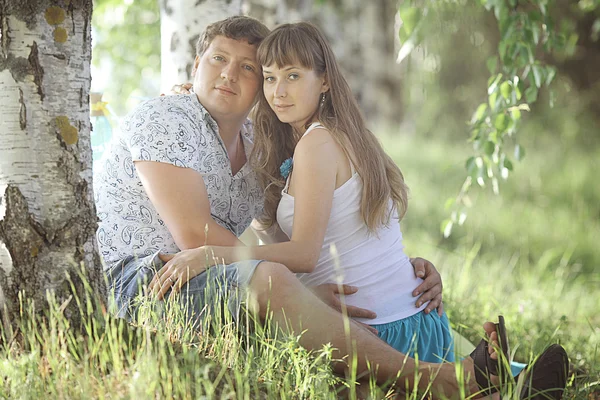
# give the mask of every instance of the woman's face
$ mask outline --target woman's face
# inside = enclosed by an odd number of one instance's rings
[[[325,81],[325,77],[317,75],[314,70],[305,68],[299,65],[288,65],[280,68],[275,65],[263,66],[263,88],[266,99],[280,121],[292,125],[297,131],[302,132],[305,125],[315,113],[320,104],[322,93],[326,92],[329,88]]]

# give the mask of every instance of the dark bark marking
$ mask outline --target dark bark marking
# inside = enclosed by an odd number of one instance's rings
[[[83,34],[82,49],[84,53],[87,47],[91,46],[91,40],[90,42],[91,32],[90,25],[92,10],[93,5],[88,5],[83,7],[83,17],[84,21]]]
[[[23,92],[21,88],[19,88],[19,101],[20,107],[19,114],[20,126],[21,130],[26,131],[27,124],[26,113],[26,105],[24,99]]]
[[[31,72],[34,77],[34,82],[37,87],[37,91],[40,96],[40,98],[43,102],[45,95],[42,86],[44,71],[40,64],[39,59],[38,47],[36,42],[34,41],[31,47],[31,51],[28,60],[31,67]]]
[[[177,48],[179,44],[180,39],[179,38],[179,34],[178,36],[177,32],[174,32],[171,37],[170,46],[170,51],[175,51]]]
[[[66,60],[66,56],[63,54],[51,54],[49,55],[60,60]]]
[[[10,254],[13,264],[13,268],[11,272],[11,285],[4,285],[3,288],[7,302],[18,298],[19,291],[27,289],[27,294],[33,297],[39,296],[40,289],[39,284],[40,277],[36,267],[36,260],[40,250],[44,245],[44,240],[32,225],[33,219],[29,213],[27,201],[17,186],[9,184],[4,194],[6,205],[6,211],[4,219],[0,221],[0,239],[6,246]]]
[[[195,7],[197,7],[202,4],[206,2],[206,0],[197,0],[195,4]]]
[[[9,54],[8,58],[4,59],[5,60],[0,59],[0,72],[8,68],[14,80],[18,82],[23,82],[26,76],[31,74],[31,67],[29,63],[25,58],[19,57],[15,57],[11,54]]]
[[[10,44],[10,39],[9,35],[10,31],[10,28],[8,24],[8,16],[5,10],[6,9],[6,5],[3,1],[0,5],[0,33],[1,39],[0,48],[2,49],[2,53],[5,58],[8,57],[8,48]]]
[[[188,54],[192,54],[195,55],[196,53],[196,46],[198,39],[199,41],[200,35],[196,34],[189,39],[188,44]],[[192,59],[192,62],[186,64],[185,70],[187,75],[185,76],[190,77],[191,77],[195,59]]]
[[[72,34],[75,34],[76,29],[75,28],[75,20],[74,11],[74,7],[73,3],[69,3],[69,5],[67,11],[71,18],[72,28]]]
[[[164,11],[166,15],[171,16],[173,12],[173,10],[172,8],[168,6],[169,1],[167,0],[162,0],[161,3],[162,3],[162,7],[161,7]]]
[[[27,0],[25,1],[10,1],[6,3],[6,14],[15,17],[20,20],[26,22],[27,28],[32,30],[36,25],[38,15],[47,8],[49,1],[47,0]]]

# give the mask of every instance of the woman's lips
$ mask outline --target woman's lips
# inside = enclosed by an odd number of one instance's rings
[[[276,104],[275,103],[274,108],[279,111],[283,111],[288,109],[294,105],[288,104]]]

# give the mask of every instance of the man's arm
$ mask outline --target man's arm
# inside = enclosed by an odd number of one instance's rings
[[[201,174],[190,168],[184,168],[165,163],[150,161],[135,161],[135,167],[146,192],[174,239],[178,247],[182,250],[199,247],[204,245],[233,246],[243,245],[234,234],[216,223],[212,218],[208,196],[205,184]]]
[[[410,261],[415,271],[416,276],[425,280],[412,292],[414,297],[419,296],[415,306],[419,307],[428,301],[429,303],[424,311],[427,314],[436,309],[439,315],[442,316],[443,312],[442,294],[443,286],[441,276],[433,264],[427,260],[419,257],[415,258],[411,258]]]

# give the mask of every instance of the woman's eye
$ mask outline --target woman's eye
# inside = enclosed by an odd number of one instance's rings
[[[268,76],[264,78],[265,81],[270,83],[271,82],[275,81],[274,80],[274,78],[270,76]]]
[[[289,75],[289,79],[291,80],[295,80],[299,78],[299,75],[295,73],[293,73]]]
[[[217,61],[221,61],[225,59],[221,56],[215,55],[217,56],[213,56],[213,59]]]

